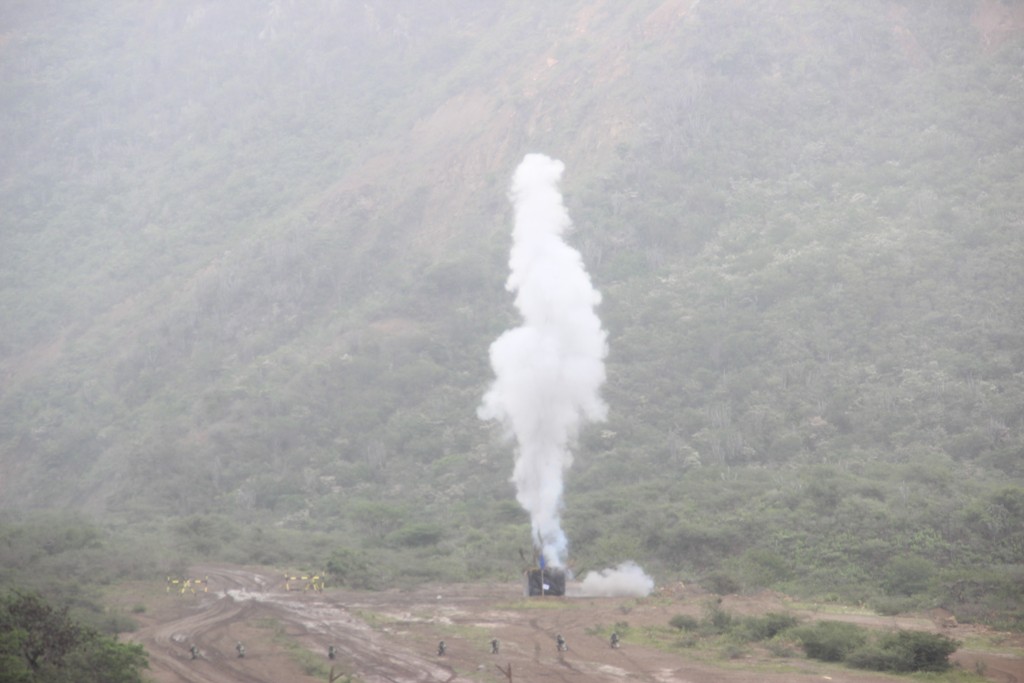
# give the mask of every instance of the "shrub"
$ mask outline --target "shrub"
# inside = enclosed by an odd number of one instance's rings
[[[689,615],[680,614],[672,617],[669,621],[669,625],[681,631],[696,631],[699,627],[699,623],[697,619]]]
[[[898,654],[888,650],[875,643],[863,645],[848,655],[845,660],[848,665],[860,669],[880,671],[898,671]]]
[[[839,662],[844,660],[847,655],[864,644],[867,640],[867,633],[865,629],[854,624],[834,621],[823,621],[795,629],[794,634],[801,642],[808,657],[829,662]]]
[[[898,631],[879,638],[874,654],[860,655],[860,651],[852,653],[849,662],[852,666],[901,673],[906,673],[919,671],[940,672],[950,668],[949,655],[956,651],[960,643],[943,635],[916,631]]]
[[[768,613],[763,616],[757,617],[750,617],[743,620],[742,627],[748,639],[754,641],[768,640],[780,633],[798,625],[798,619],[793,615],[781,613]]]
[[[720,634],[728,632],[733,628],[735,621],[734,616],[729,612],[722,609],[717,603],[708,605],[704,623],[708,631],[714,634]]]
[[[327,562],[327,570],[333,582],[355,588],[368,588],[372,583],[370,569],[361,552],[342,547],[335,550]]]

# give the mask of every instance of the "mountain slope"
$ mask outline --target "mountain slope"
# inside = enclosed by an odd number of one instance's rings
[[[509,487],[510,453],[474,416],[488,380],[487,346],[515,321],[504,285],[510,226],[506,183],[523,154],[539,150],[566,161],[565,197],[578,230],[572,236],[605,300],[599,312],[609,333],[608,424],[587,431],[568,483],[566,521],[583,562],[645,557],[668,572],[729,567],[752,582],[803,576],[770,558],[820,557],[823,544],[850,535],[820,575],[826,587],[840,566],[869,566],[891,547],[849,550],[880,534],[937,563],[954,551],[995,564],[1020,562],[1021,460],[1024,453],[1024,326],[1020,174],[1024,166],[1022,20],[1015,4],[718,2],[480,3],[134,3],[9,3],[4,13],[0,202],[6,215],[0,264],[0,495],[9,508],[69,507],[136,521],[200,514],[346,536],[370,554],[386,547],[444,557],[423,571],[495,571],[495,550],[523,543],[524,524]]]

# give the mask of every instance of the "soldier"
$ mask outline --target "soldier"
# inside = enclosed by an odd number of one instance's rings
[[[244,658],[245,654],[245,647],[239,640],[236,644],[236,650],[238,658]]]
[[[445,641],[441,640],[438,645],[438,656],[444,656],[446,653],[446,646]]]
[[[567,646],[566,642],[561,634],[557,634],[556,639],[557,647],[558,651],[563,652],[568,650],[568,646]]]
[[[194,660],[198,658],[198,648],[194,645],[195,644],[191,645],[190,650],[191,659]]]
[[[610,639],[610,645],[612,649],[618,648],[620,643],[619,638],[617,632],[612,632]]]
[[[491,654],[495,654],[495,655],[499,653],[499,642],[497,638],[490,640],[490,650]]]
[[[328,649],[328,657],[330,660],[334,660],[336,656],[336,649],[334,645],[330,645]]]

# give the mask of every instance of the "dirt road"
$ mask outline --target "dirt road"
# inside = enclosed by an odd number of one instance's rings
[[[160,683],[265,683],[326,681],[330,670],[363,683],[507,682],[509,666],[513,681],[688,683],[797,683],[815,681],[862,683],[891,683],[891,677],[822,664],[798,656],[782,660],[746,652],[730,660],[715,660],[645,647],[627,638],[619,649],[610,648],[606,633],[617,623],[633,631],[664,625],[676,614],[700,615],[708,596],[680,593],[637,601],[629,598],[550,598],[525,600],[518,584],[477,584],[375,592],[329,590],[323,593],[287,591],[281,579],[259,570],[220,566],[196,567],[194,574],[208,577],[208,592],[167,600],[144,616],[145,625],[129,637],[145,646],[150,655],[151,677]],[[960,651],[957,656],[968,671],[980,657],[990,680],[1010,682],[1024,680],[1024,660],[1016,657]],[[786,609],[775,596],[725,598],[723,607],[738,614]],[[937,628],[926,619],[877,618],[876,627]],[[556,635],[562,634],[569,648],[561,653],[556,647]],[[499,640],[499,654],[490,653],[491,639]],[[246,656],[239,657],[235,646],[243,642]],[[438,655],[439,641],[445,641],[446,654]],[[336,658],[328,660],[328,647],[335,646]],[[194,660],[189,651],[193,645],[198,649]]]

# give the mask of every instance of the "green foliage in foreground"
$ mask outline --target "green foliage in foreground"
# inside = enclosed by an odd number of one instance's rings
[[[698,638],[723,643],[723,653],[730,657],[738,656],[744,644],[761,643],[771,652],[784,656],[792,656],[787,643],[798,642],[809,658],[827,662],[842,663],[855,668],[897,673],[942,672],[950,668],[949,656],[957,649],[960,643],[943,635],[916,631],[877,632],[852,623],[836,621],[822,621],[800,625],[796,617],[786,613],[769,613],[761,616],[739,617],[724,610],[715,603],[711,603],[702,619],[683,614],[673,616],[668,623],[673,629],[690,635],[674,643],[687,647],[696,646]]]
[[[0,599],[0,683],[58,683],[66,681],[85,683],[142,683],[141,669],[149,667],[142,645],[120,643],[74,621],[69,617],[67,608],[56,609],[36,595],[14,593]]]
[[[840,662],[844,660],[853,652],[864,645],[867,641],[868,635],[867,630],[852,623],[833,621],[823,621],[816,624],[805,626],[793,633],[801,642],[805,651],[810,658],[828,662]]]
[[[688,614],[679,614],[672,617],[668,623],[672,628],[682,632],[686,632],[703,637],[726,636],[738,642],[758,642],[770,640],[780,634],[797,626],[799,622],[795,616],[785,613],[772,612],[759,616],[739,617],[723,609],[715,602],[711,602],[706,607],[704,616],[700,619]]]
[[[959,646],[959,642],[943,635],[924,632],[899,630],[894,632],[875,633],[854,624],[832,621],[824,621],[794,629],[791,634],[799,639],[809,657],[831,662],[844,662],[850,666],[857,668],[898,673],[927,672],[940,672],[950,669],[949,657]]]

